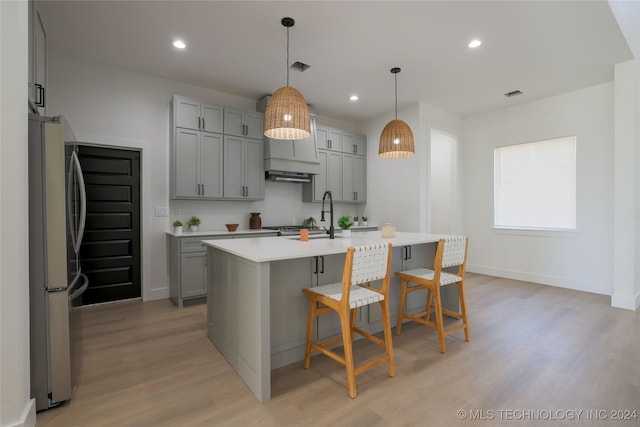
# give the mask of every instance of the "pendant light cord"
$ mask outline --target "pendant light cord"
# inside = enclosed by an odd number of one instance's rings
[[[397,121],[397,73],[394,73],[395,81],[395,118]]]
[[[286,84],[287,88],[289,85],[289,32],[290,28],[288,26],[287,29],[287,46],[286,65],[286,73],[287,77]]]

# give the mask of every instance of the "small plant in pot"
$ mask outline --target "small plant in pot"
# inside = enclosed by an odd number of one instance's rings
[[[198,228],[201,222],[201,221],[198,217],[194,216],[192,216],[188,222],[189,227],[192,232],[198,231]]]
[[[349,237],[351,236],[351,232],[350,228],[353,224],[350,220],[350,216],[348,215],[342,215],[338,220],[338,224],[342,231],[342,236],[345,237]]]
[[[174,229],[174,234],[181,234],[183,229],[183,223],[179,220],[175,220],[172,225],[173,225]]]
[[[354,216],[353,219],[354,226],[355,224],[356,226],[359,225],[359,218],[358,216]]]
[[[366,216],[363,216],[362,219],[362,225],[366,226],[367,224],[368,226],[368,221]]]

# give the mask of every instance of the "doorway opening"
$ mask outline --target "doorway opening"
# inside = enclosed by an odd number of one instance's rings
[[[431,132],[430,181],[431,185],[430,204],[430,233],[454,234],[458,230],[460,221],[459,202],[460,194],[457,177],[458,169],[458,143],[456,138],[452,135],[432,128]]]
[[[140,213],[141,209],[140,188],[141,181],[140,170],[140,151],[136,150],[79,145],[79,160],[83,170],[87,194],[87,217],[84,237],[80,252],[82,270],[89,280],[89,286],[83,295],[82,305],[95,304],[142,297],[141,276],[141,234]]]

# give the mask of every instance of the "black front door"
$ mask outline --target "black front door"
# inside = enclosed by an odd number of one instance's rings
[[[79,159],[83,170],[87,194],[87,215],[85,233],[80,253],[82,271],[86,274],[89,280],[89,286],[83,295],[83,305],[141,297],[140,204],[140,151],[106,148],[79,145]]]

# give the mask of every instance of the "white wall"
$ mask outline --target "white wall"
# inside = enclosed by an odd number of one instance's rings
[[[640,267],[636,261],[640,251],[640,186],[636,184],[640,179],[640,170],[637,166],[640,162],[640,98],[640,73],[638,69],[638,61],[640,57],[640,3],[634,2],[608,1],[621,30],[636,59],[616,65],[615,74],[616,95],[615,114],[615,145],[616,149],[615,166],[616,197],[615,206],[615,240],[614,245],[616,257],[614,272],[614,291],[612,297],[612,306],[630,309],[640,309]]]
[[[249,212],[261,212],[264,225],[301,224],[303,219],[312,216],[319,220],[320,205],[316,203],[302,203],[302,184],[265,182],[265,200],[256,202],[212,201],[169,201],[169,101],[174,94],[192,97],[210,103],[223,105],[254,112],[256,100],[147,75],[123,70],[53,53],[49,54],[49,98],[48,115],[62,114],[67,117],[79,141],[98,144],[142,149],[142,232],[143,298],[147,300],[168,297],[168,270],[156,266],[166,266],[166,241],[165,232],[169,230],[171,220],[176,217],[184,219],[197,214],[202,220],[201,230],[224,230],[224,223],[240,223],[242,228],[248,228]],[[359,129],[341,120],[318,116],[318,123],[354,131]],[[336,205],[336,214],[363,214],[364,207],[353,205]],[[171,218],[155,217],[155,207],[170,207]]]
[[[399,109],[398,118],[408,123],[414,135],[415,155],[405,159],[393,159],[381,158],[377,155],[380,135],[385,125],[395,117],[392,113],[369,121],[364,124],[367,136],[367,168],[368,202],[366,207],[368,220],[377,224],[392,223],[398,231],[412,231],[429,232],[430,216],[429,208],[430,190],[430,133],[432,128],[436,128],[456,136],[460,134],[461,120],[456,116],[423,103],[418,103]]]
[[[28,10],[26,2],[10,2],[2,1],[0,7],[0,222],[0,426],[35,426],[35,403],[30,397],[28,253],[28,222],[26,216],[28,211],[27,154],[28,139],[27,126],[27,21]]]
[[[460,231],[461,226],[458,222],[458,216],[461,212],[459,201],[460,189],[457,184],[458,180],[458,159],[457,140],[449,134],[432,129],[431,136],[430,180],[431,186],[430,208],[431,218],[430,230],[434,233],[449,234],[455,234]]]
[[[612,291],[613,263],[613,205],[614,87],[612,82],[518,106],[465,119],[463,139],[461,144],[465,207],[464,228],[470,239],[468,269],[472,271],[610,295]],[[564,233],[511,231],[493,230],[493,147],[555,138],[570,135],[577,135],[577,231]]]

